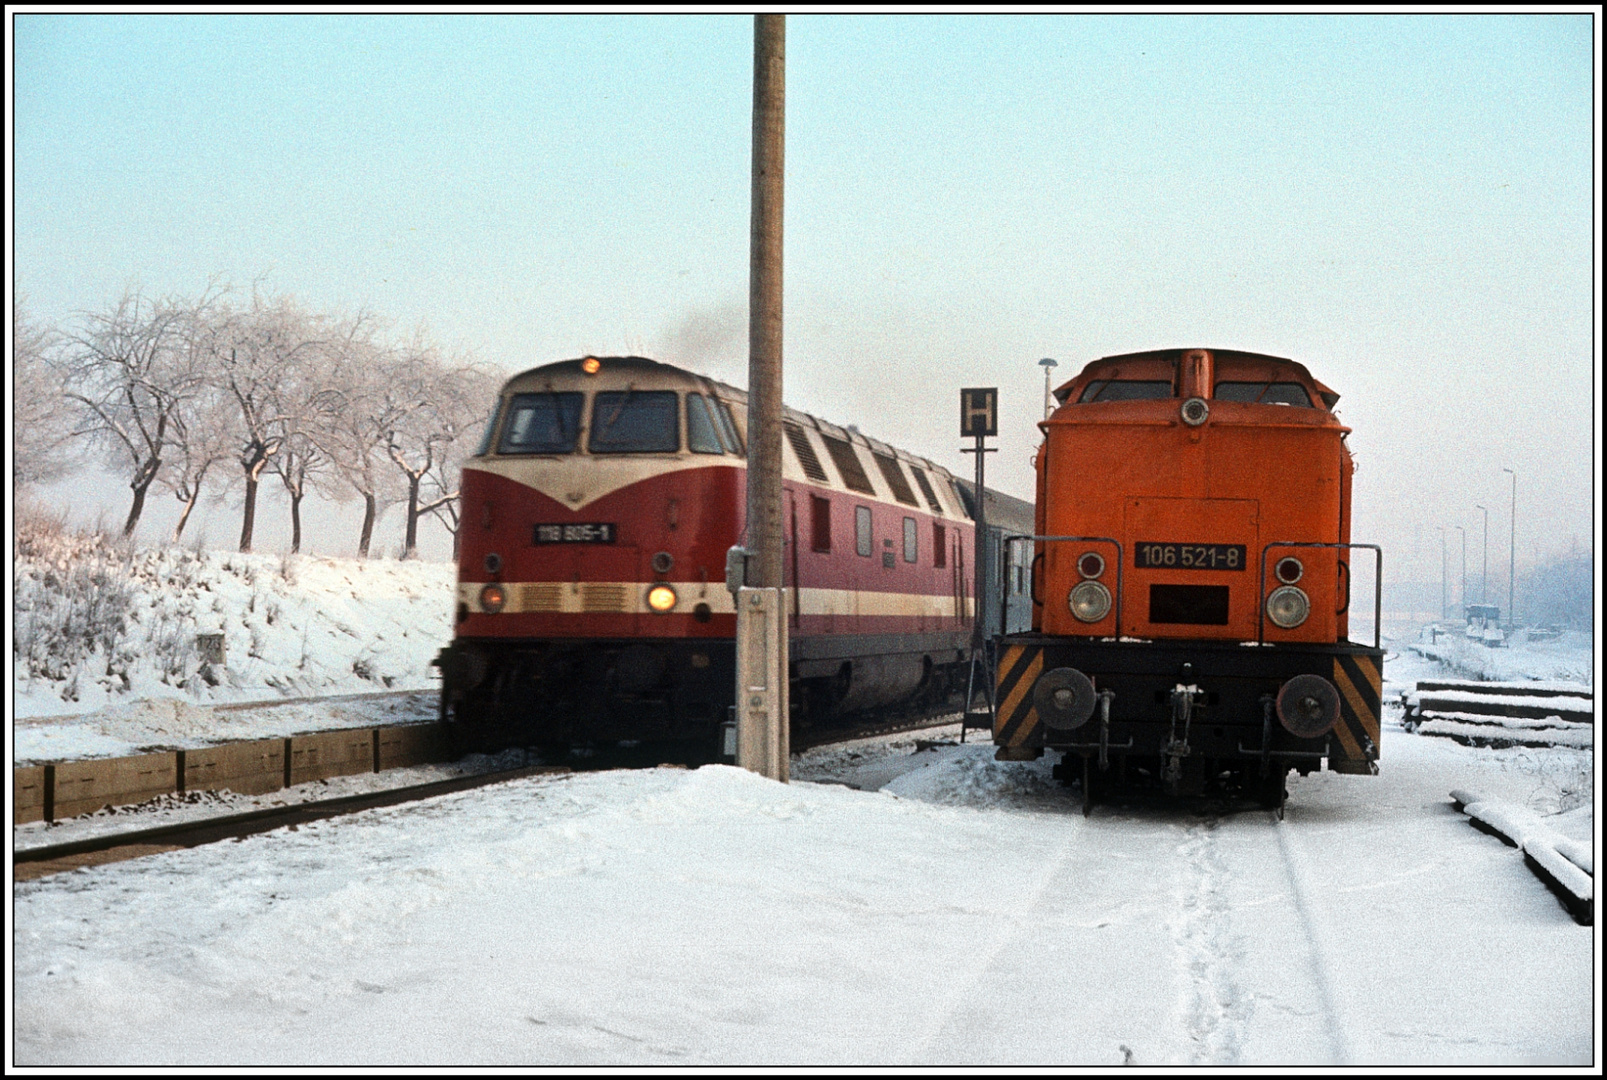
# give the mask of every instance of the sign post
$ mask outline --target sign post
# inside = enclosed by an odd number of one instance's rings
[[[991,666],[987,661],[988,642],[984,623],[988,606],[984,604],[987,568],[989,563],[985,497],[985,454],[997,450],[984,445],[985,437],[997,437],[997,387],[991,388],[965,388],[961,390],[961,436],[975,438],[975,447],[962,448],[962,452],[975,454],[974,525],[973,561],[975,569],[974,610],[970,671],[962,723],[961,742],[970,727],[993,727],[994,697]],[[986,710],[973,710],[973,699],[979,677],[985,689]]]

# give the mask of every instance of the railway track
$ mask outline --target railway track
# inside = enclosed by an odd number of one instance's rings
[[[381,807],[392,806],[537,775],[566,775],[575,771],[567,766],[536,765],[477,774],[415,785],[218,816],[102,835],[68,842],[17,849],[14,853],[14,880],[27,880],[53,873],[229,840]]]
[[[1514,747],[1566,747],[1586,750],[1594,745],[1594,708],[1592,689],[1565,683],[1500,683],[1442,679],[1418,681],[1415,690],[1402,693],[1403,725],[1406,731],[1452,739],[1465,745],[1500,749]]]
[[[392,806],[536,775],[556,775],[663,764],[658,754],[626,748],[604,751],[563,764],[545,763],[492,771],[388,789],[213,816],[143,828],[123,830],[59,843],[17,848],[14,854],[14,881],[27,880],[54,873],[244,837],[380,807]],[[794,753],[826,745],[954,724],[957,712],[935,716],[879,719],[856,725],[801,733],[794,739]],[[343,701],[355,697],[404,696],[417,690],[388,694],[344,695],[337,698],[297,699],[296,704]],[[290,702],[239,703],[231,708],[270,708]]]

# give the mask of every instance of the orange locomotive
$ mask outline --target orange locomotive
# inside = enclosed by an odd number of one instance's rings
[[[1175,795],[1234,788],[1281,807],[1287,770],[1377,773],[1382,658],[1377,631],[1382,552],[1374,545],[1350,544],[1352,458],[1344,440],[1349,431],[1331,411],[1339,397],[1294,361],[1245,352],[1192,349],[1135,353],[1096,360],[1060,389],[1037,459],[1036,537],[1013,541],[1033,544],[1033,632],[999,639],[994,737],[1000,760],[1029,760],[1052,748],[1065,754],[1056,774],[1082,783],[1086,810],[1102,788],[1153,781]],[[1374,633],[1372,648],[1348,641],[1352,553],[1360,548],[1374,555]]]

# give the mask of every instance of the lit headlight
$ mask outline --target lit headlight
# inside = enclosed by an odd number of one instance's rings
[[[1306,594],[1297,587],[1285,585],[1275,590],[1269,595],[1266,605],[1267,616],[1277,627],[1291,629],[1299,626],[1305,622],[1310,612],[1310,602]]]
[[[677,602],[677,595],[673,588],[664,584],[659,584],[652,587],[647,594],[647,600],[649,608],[656,613],[665,613],[673,610]]]
[[[482,587],[479,598],[482,610],[487,613],[499,613],[506,603],[506,593],[502,585],[490,583]]]
[[[1069,606],[1072,614],[1081,621],[1090,623],[1097,622],[1105,617],[1111,606],[1111,594],[1105,586],[1093,581],[1083,581],[1071,590],[1068,597]]]

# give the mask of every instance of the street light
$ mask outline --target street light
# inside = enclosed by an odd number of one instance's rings
[[[1513,469],[1504,467],[1501,471],[1509,473],[1512,477],[1512,498],[1510,520],[1509,547],[1509,590],[1508,623],[1509,633],[1515,626],[1515,610],[1514,606],[1515,590],[1515,503],[1516,475]]]
[[[1476,508],[1482,510],[1484,523],[1483,532],[1483,569],[1481,577],[1481,606],[1487,603],[1488,540],[1488,511],[1485,507],[1476,504]]]
[[[1442,599],[1440,619],[1444,621],[1448,615],[1448,581],[1447,538],[1445,526],[1437,526],[1441,534],[1442,546]]]
[[[1053,400],[1051,390],[1051,370],[1059,365],[1053,358],[1043,358],[1038,363],[1045,369],[1045,383],[1044,416],[1047,421],[1053,410]]]
[[[1467,603],[1466,595],[1467,585],[1467,566],[1466,535],[1464,526],[1456,525],[1457,530],[1461,533],[1462,549],[1462,570],[1460,596],[1465,618]]]

